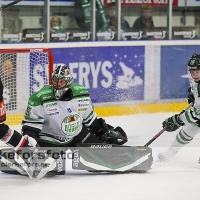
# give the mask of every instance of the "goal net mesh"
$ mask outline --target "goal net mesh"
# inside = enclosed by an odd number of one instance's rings
[[[51,51],[48,49],[0,49],[0,75],[2,82],[4,86],[4,91],[3,96],[6,109],[7,117],[6,124],[12,127],[17,125],[20,126],[25,112],[29,97],[35,92],[42,88],[45,85],[49,83],[49,75],[52,71],[53,65],[53,60]]]

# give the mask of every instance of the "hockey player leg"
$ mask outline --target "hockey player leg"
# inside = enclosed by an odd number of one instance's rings
[[[176,137],[172,143],[170,148],[167,151],[159,153],[158,156],[158,161],[161,162],[168,161],[172,159],[178,152],[180,149],[186,145],[191,142],[191,141],[198,132],[199,131],[199,127],[196,127],[198,126],[191,124],[187,124],[189,125],[183,126],[183,128],[177,133]]]
[[[7,124],[1,123],[0,126],[0,140],[6,144],[7,144],[13,147],[12,157],[17,155],[16,152],[21,148],[28,145],[28,143],[24,137],[21,134],[14,130],[11,130]],[[18,168],[18,166],[14,163],[9,162],[14,159],[8,160],[4,157],[3,158],[1,154],[0,156],[1,162],[5,164],[6,163],[13,166],[12,167],[19,169]],[[32,173],[30,169],[28,167],[26,163],[22,160],[23,165],[20,167],[25,171],[26,171],[28,175],[32,178]],[[20,168],[19,170],[21,171]]]

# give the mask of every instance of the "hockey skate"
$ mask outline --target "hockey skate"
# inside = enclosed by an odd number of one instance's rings
[[[169,148],[169,149],[163,152],[158,154],[158,162],[165,162],[171,160],[175,155],[175,154],[179,151],[173,148]]]

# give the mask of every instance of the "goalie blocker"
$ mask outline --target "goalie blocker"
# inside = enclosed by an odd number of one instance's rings
[[[109,144],[101,144],[80,144],[76,147],[70,148],[72,153],[66,153],[67,148],[60,148],[58,154],[58,149],[53,148],[46,150],[47,154],[57,160],[57,167],[53,170],[47,173],[46,177],[50,177],[55,175],[65,175],[65,159],[72,159],[72,169],[77,170],[86,170],[92,172],[109,172],[116,173],[120,172],[124,173],[129,172],[144,172],[148,171],[151,167],[153,161],[152,152],[151,148],[142,146],[124,146]],[[1,149],[0,156],[0,171],[11,174],[26,175],[26,172],[20,166],[19,160],[13,156],[13,152],[12,148]],[[21,155],[22,159],[25,154],[25,151],[23,156]]]

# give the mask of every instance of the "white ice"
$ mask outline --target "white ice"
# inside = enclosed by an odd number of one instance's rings
[[[181,149],[178,153],[171,161],[163,163],[156,162],[158,153],[161,152],[169,147],[175,136],[176,132],[171,133],[165,132],[154,141],[150,146],[153,152],[154,162],[151,169],[146,173],[140,174],[133,173],[131,174],[109,174],[91,173],[84,171],[76,171],[72,169],[69,161],[67,161],[66,174],[62,176],[58,176],[51,178],[38,180],[20,176],[0,173],[0,200],[25,200],[56,200],[54,199],[63,200],[99,200],[130,200],[187,200],[200,200],[200,165],[197,163],[200,155],[200,137],[198,134],[188,146]],[[161,123],[165,118],[170,116],[175,113],[159,113],[155,114],[142,114],[126,116],[106,117],[106,121],[114,126],[120,126],[124,128],[129,138],[128,145],[137,146],[142,146],[145,144],[162,129]]]

